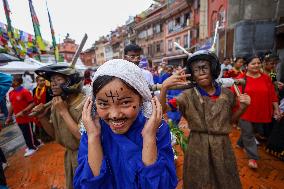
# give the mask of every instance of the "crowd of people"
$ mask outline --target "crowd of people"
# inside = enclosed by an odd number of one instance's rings
[[[64,162],[66,183],[66,188],[117,188],[174,189],[177,185],[177,181],[170,129],[167,122],[163,117],[167,114],[167,120],[171,119],[177,128],[182,117],[187,121],[190,132],[187,148],[185,154],[183,180],[184,188],[237,188],[242,188],[236,162],[229,135],[234,125],[240,128],[240,137],[237,144],[232,144],[245,151],[248,157],[248,166],[253,169],[257,169],[259,156],[257,147],[260,143],[266,145],[267,151],[283,160],[284,144],[283,112],[284,100],[284,88],[281,64],[277,55],[270,52],[260,55],[253,54],[233,59],[229,57],[225,57],[222,65],[216,55],[208,50],[201,50],[194,53],[189,57],[185,65],[173,66],[165,64],[148,66],[141,62],[142,48],[135,44],[130,44],[124,48],[124,58],[107,61],[94,72],[87,70],[84,75],[70,67],[56,64],[43,67],[36,70],[37,87],[27,89],[23,86],[23,77],[15,74],[12,81],[4,83],[1,89],[1,101],[11,84],[13,88],[8,94],[11,105],[6,113],[6,124],[10,123],[14,115],[16,122],[23,134],[27,147],[24,156],[29,156],[35,153],[45,141],[54,140],[65,148]],[[0,185],[6,185],[3,168],[0,171]],[[235,81],[230,85],[222,86],[219,81],[221,77],[222,81],[231,80]],[[157,93],[150,90],[154,84],[161,84]],[[1,151],[0,156],[3,166],[7,163],[5,157]],[[234,83],[241,83],[237,87]],[[24,79],[29,80],[26,74]]]

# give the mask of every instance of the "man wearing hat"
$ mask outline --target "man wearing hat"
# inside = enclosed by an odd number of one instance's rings
[[[79,72],[72,68],[67,65],[52,64],[52,65],[47,66],[40,68],[35,71],[38,75],[50,81],[53,98],[51,102],[51,107],[50,114],[45,112],[45,105],[41,103],[32,110],[38,113],[38,118],[43,127],[48,134],[52,137],[61,145],[66,149],[65,154],[64,162],[66,183],[66,188],[71,189],[73,188],[73,179],[77,165],[77,157],[80,139],[81,136],[80,131],[80,127],[81,117],[83,106],[84,96],[81,91],[83,83],[83,78]]]

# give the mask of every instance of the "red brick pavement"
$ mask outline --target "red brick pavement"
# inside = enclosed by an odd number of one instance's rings
[[[19,151],[15,154],[8,158],[9,166],[5,171],[6,176],[8,185],[10,189],[50,189],[54,188],[61,189],[65,188],[64,165],[64,148],[57,144],[52,143],[46,144],[39,149],[36,153],[29,157],[24,158],[24,148]]]
[[[40,148],[37,153],[30,157],[26,158],[23,157],[24,149],[22,149],[8,159],[10,165],[5,172],[8,184],[11,189],[23,189],[27,188],[32,189],[41,189],[64,188],[65,184],[63,163],[64,149],[57,144],[51,143],[52,144],[47,144]],[[244,189],[284,189],[284,162],[278,160],[265,152],[263,147],[259,147],[259,150],[261,159],[258,163],[259,167],[257,170],[252,170],[247,167],[247,162],[248,160],[244,152],[240,149],[234,148],[236,156],[242,184]],[[239,133],[235,128],[231,135],[232,142],[234,145],[239,135]],[[178,165],[179,175],[181,175],[182,165],[182,161],[178,161]],[[182,183],[180,180],[178,188],[181,188]]]

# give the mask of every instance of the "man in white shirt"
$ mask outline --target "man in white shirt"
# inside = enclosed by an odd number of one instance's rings
[[[140,62],[141,58],[142,48],[139,46],[135,44],[128,44],[124,49],[124,59],[137,65],[138,66]],[[145,69],[141,68],[142,71],[145,78],[149,85],[153,85],[154,84],[153,80],[153,76],[151,72]]]
[[[221,69],[220,73],[219,78],[222,78],[224,74],[225,71],[228,71],[232,69],[232,67],[231,62],[229,57],[225,57],[224,60],[223,64],[221,64]]]

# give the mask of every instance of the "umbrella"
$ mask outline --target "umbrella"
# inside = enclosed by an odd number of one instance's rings
[[[19,59],[18,58],[8,54],[4,53],[0,53],[0,63],[7,63],[13,61],[19,61]]]
[[[31,58],[26,58],[24,62],[22,61],[12,61],[8,63],[5,65],[1,64],[0,68],[0,72],[2,72],[12,74],[23,74],[25,71],[32,72],[33,74],[34,70],[35,70],[41,67],[49,65],[48,63],[43,63],[38,61]]]

